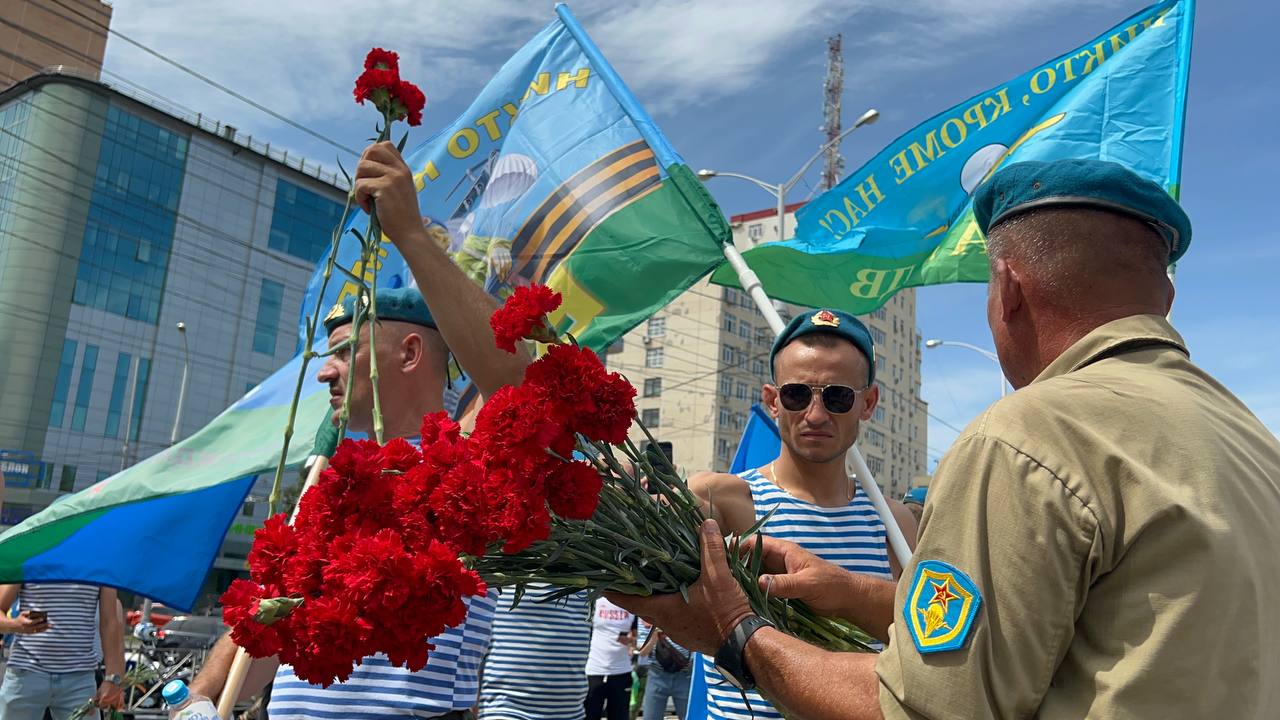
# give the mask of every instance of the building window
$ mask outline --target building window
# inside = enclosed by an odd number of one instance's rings
[[[65,464],[62,467],[59,485],[59,493],[69,493],[74,491],[77,471],[77,466]]]
[[[119,428],[123,406],[125,401],[132,362],[131,354],[126,353],[119,353],[114,375],[104,435],[111,438],[119,437]]]
[[[872,313],[872,317],[878,320],[885,320],[887,316],[887,310],[885,306],[881,306]]]
[[[732,305],[736,303],[736,298],[737,292],[734,288],[724,287],[724,298],[727,304]]]
[[[729,453],[729,442],[723,438],[716,438],[716,453],[718,458],[727,458]]]
[[[641,417],[642,424],[649,428],[654,428],[660,426],[660,410],[655,408],[651,408],[642,410]]]
[[[882,346],[886,341],[886,336],[882,329],[875,326],[870,326],[869,329],[874,341],[877,346]]]
[[[98,352],[98,347],[93,345],[86,345],[81,368],[71,423],[71,429],[77,431],[83,431],[89,405],[91,400],[94,377]]]
[[[77,351],[77,342],[65,338],[51,406],[49,422],[49,427],[61,427],[63,423],[67,399]]]
[[[883,468],[883,459],[869,454],[867,458],[868,468],[873,476],[878,478],[882,474]]]
[[[245,501],[242,505],[242,516],[252,517],[254,513],[254,502],[250,501]]]
[[[759,344],[768,344],[770,341],[770,336],[767,328],[757,328],[755,340]]]
[[[866,431],[866,440],[868,445],[873,447],[882,448],[884,447],[884,436],[882,432],[872,428],[868,428]]]
[[[733,424],[734,429],[740,430],[744,424],[745,418],[745,414],[740,412],[738,413],[734,413],[732,418]]]
[[[649,319],[647,327],[647,337],[654,338],[665,337],[666,331],[667,317],[653,317]]]
[[[763,235],[763,223],[753,223],[748,228],[748,236],[750,240],[755,241],[762,239]]]
[[[646,397],[656,397],[661,395],[662,387],[662,377],[645,379],[644,383],[643,396]]]
[[[271,355],[275,355],[279,321],[282,307],[283,285],[278,282],[264,278],[261,283],[260,294],[253,341],[253,348],[255,352]]]
[[[766,374],[765,360],[758,358],[752,360],[752,372],[756,375],[762,377]]]
[[[720,394],[726,398],[730,396],[732,392],[732,379],[727,376],[720,376],[719,385]]]
[[[650,368],[662,368],[664,361],[664,348],[650,348],[646,349],[645,362],[645,367]]]
[[[750,341],[752,337],[753,327],[748,323],[744,321],[739,324],[738,336],[743,340]]]
[[[731,364],[734,360],[735,353],[733,348],[728,345],[722,345],[722,362],[726,364]]]
[[[330,245],[333,228],[341,218],[342,205],[283,179],[278,179],[268,245],[271,249],[284,252],[312,263],[317,262]]]
[[[132,442],[138,440],[148,386],[150,366],[151,362],[149,358],[140,358],[133,393],[134,402],[130,415],[130,435]]]
[[[741,400],[747,399],[748,395],[748,387],[746,383],[739,381],[736,385],[736,397]]]
[[[723,317],[722,324],[723,330],[730,334],[734,334],[736,327],[736,319],[732,314],[725,313]]]
[[[722,427],[727,426],[731,420],[731,416],[729,410],[724,407],[720,407],[718,415],[718,425]]]
[[[877,422],[884,423],[885,414],[883,405],[877,405],[877,406],[874,412],[874,420]]]
[[[152,324],[157,323],[185,171],[188,139],[111,104],[107,109],[73,292],[72,302]]]

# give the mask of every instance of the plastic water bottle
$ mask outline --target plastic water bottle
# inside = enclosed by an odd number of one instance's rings
[[[219,720],[218,710],[209,698],[199,695],[191,694],[186,684],[181,680],[173,680],[165,685],[161,694],[167,705],[170,720]]]

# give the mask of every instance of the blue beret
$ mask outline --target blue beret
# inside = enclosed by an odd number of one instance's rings
[[[1149,224],[1164,237],[1170,248],[1170,263],[1177,261],[1190,245],[1192,224],[1182,207],[1160,186],[1118,163],[1088,159],[1065,159],[1054,161],[1031,161],[1015,163],[1002,168],[976,190],[973,203],[974,217],[984,235],[1004,220],[1023,212],[1043,208],[1072,206],[1107,210],[1129,216]]]
[[[420,292],[412,288],[405,287],[394,289],[379,290],[376,295],[377,312],[380,320],[402,321],[436,329],[437,326]],[[338,327],[352,322],[357,295],[352,294],[346,297],[342,302],[335,304],[324,320],[324,326],[328,334]]]
[[[920,486],[909,489],[903,497],[903,503],[913,503],[923,505],[927,496],[928,486]]]
[[[817,333],[828,334],[848,340],[867,358],[869,367],[868,384],[874,381],[876,369],[873,340],[866,326],[854,316],[844,311],[833,309],[820,309],[815,312],[800,314],[793,318],[775,340],[770,353],[770,365],[772,374],[774,360],[779,351],[792,341],[801,336]]]

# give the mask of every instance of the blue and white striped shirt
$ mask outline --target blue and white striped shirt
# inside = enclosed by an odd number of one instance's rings
[[[435,646],[425,667],[416,673],[392,664],[381,654],[365,658],[346,682],[334,684],[327,688],[297,679],[290,665],[281,665],[276,674],[268,711],[272,720],[301,720],[315,718],[366,720],[413,717],[432,718],[451,711],[471,708],[477,701],[479,668],[489,642],[498,594],[491,590],[486,597],[467,598],[469,609],[464,623],[430,639]]]
[[[49,630],[35,634],[16,634],[8,663],[12,667],[49,673],[79,672],[95,670],[103,657],[99,637],[99,609],[100,587],[82,584],[60,583],[47,584],[24,583],[19,591],[18,602],[20,611],[42,610],[48,613]]]
[[[504,590],[493,624],[493,637],[483,670],[480,697],[480,719],[485,720],[581,720],[584,716],[584,702],[587,692],[586,663],[590,645],[591,627],[586,591],[551,603],[540,602],[559,588],[545,585],[530,585],[516,608],[510,608],[515,595],[512,589]]]
[[[816,555],[849,571],[892,580],[886,545],[886,530],[872,503],[859,486],[848,505],[832,508],[822,507],[797,499],[769,480],[756,469],[739,474],[750,487],[757,521],[773,510],[773,516],[761,527],[764,534],[795,542]],[[713,658],[703,657],[707,688],[707,717],[711,720],[781,720],[783,716],[756,692],[747,692],[750,708],[745,704],[740,693],[715,669]]]

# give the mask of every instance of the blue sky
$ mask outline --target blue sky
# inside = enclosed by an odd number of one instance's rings
[[[774,182],[789,178],[820,144],[821,96],[827,34],[845,34],[845,122],[872,106],[881,112],[880,122],[854,132],[841,148],[851,171],[903,132],[934,114],[1081,44],[1148,4],[1139,0],[858,0],[590,2],[570,3],[583,23],[692,167],[741,172]],[[410,142],[453,120],[503,61],[552,18],[552,3],[490,0],[341,4],[306,1],[197,3],[160,0],[117,0],[113,28],[348,146],[360,147],[371,132],[374,113],[351,102],[350,87],[366,49],[378,44],[402,53],[402,75],[421,84],[429,97],[425,123]],[[1280,260],[1280,230],[1267,212],[1279,205],[1274,167],[1280,158],[1280,85],[1272,72],[1280,7],[1272,3],[1214,0],[1198,6],[1183,171],[1183,201],[1195,224],[1194,243],[1178,269],[1174,323],[1187,339],[1194,359],[1241,397],[1273,431],[1280,433],[1280,383],[1272,371],[1271,351],[1280,347],[1280,292],[1272,275]],[[107,47],[106,80],[125,78],[180,106],[199,111],[332,167],[335,150],[113,38]],[[935,460],[961,427],[998,396],[997,367],[974,352],[940,347],[924,353],[922,396],[930,403],[929,454]],[[985,285],[953,285],[918,290],[918,324],[923,335],[992,347],[984,314]],[[771,206],[770,196],[744,182],[721,178],[708,186],[729,215]],[[802,182],[789,201],[806,197],[811,187]]]

